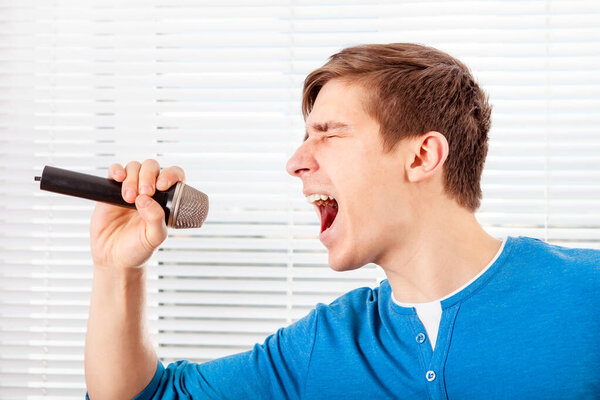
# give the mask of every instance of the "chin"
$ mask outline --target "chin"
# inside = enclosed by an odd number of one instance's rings
[[[350,257],[346,252],[345,256],[337,256],[334,252],[330,251],[329,252],[328,262],[331,269],[338,272],[349,271],[357,269],[367,264],[368,263],[363,263],[352,257]]]

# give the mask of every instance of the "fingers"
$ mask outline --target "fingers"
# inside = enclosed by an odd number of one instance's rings
[[[173,166],[165,169],[161,172],[160,167],[157,161],[152,159],[148,159],[141,164],[136,161],[129,162],[124,169],[121,164],[112,164],[109,168],[109,177],[119,182],[123,182],[122,189],[122,195],[125,200],[130,203],[134,203],[138,195],[145,194],[143,195],[153,196],[156,190],[166,190],[176,183],[185,181],[185,174],[182,168],[177,166]]]
[[[125,171],[121,164],[115,163],[110,166],[108,172],[109,170],[109,178],[110,178],[119,182],[122,182],[125,178],[126,176]]]
[[[122,195],[125,201],[130,203],[134,203],[136,198],[138,194],[138,178],[139,172],[141,168],[141,164],[137,161],[133,161],[126,164],[125,171],[126,177],[123,182],[122,187]]]
[[[185,174],[182,168],[177,166],[173,166],[163,170],[158,177],[156,188],[159,190],[166,190],[170,187],[177,182],[181,182],[185,181]]]
[[[145,160],[141,166],[139,174],[138,191],[139,194],[144,194],[150,196],[154,195],[155,189],[156,180],[160,172],[160,166],[156,160],[149,159]]]
[[[135,201],[136,207],[141,218],[145,221],[146,229],[139,233],[144,236],[140,239],[145,243],[149,250],[153,250],[159,246],[167,237],[167,229],[165,221],[165,214],[161,206],[149,196],[143,194],[138,196]]]

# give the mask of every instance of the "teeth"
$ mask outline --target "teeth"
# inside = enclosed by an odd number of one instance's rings
[[[328,200],[322,201],[324,200],[319,200],[313,204],[320,205],[326,205],[332,207],[337,208],[337,202],[336,202],[332,200]]]
[[[308,203],[318,205],[326,205],[330,206],[337,207],[337,203],[334,198],[333,196],[321,194],[313,194],[305,197]]]

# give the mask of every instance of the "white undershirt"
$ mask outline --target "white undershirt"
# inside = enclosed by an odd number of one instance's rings
[[[429,337],[432,350],[435,349],[435,344],[437,339],[442,313],[441,301],[451,297],[463,290],[485,273],[496,260],[502,252],[506,242],[506,238],[504,238],[500,247],[500,248],[494,257],[478,274],[465,284],[455,291],[440,299],[424,303],[403,303],[396,300],[392,291],[392,299],[394,303],[402,307],[414,308],[426,331],[428,337]]]

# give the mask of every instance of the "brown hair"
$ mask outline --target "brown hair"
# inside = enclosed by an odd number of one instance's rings
[[[320,90],[329,80],[339,78],[362,85],[370,93],[364,103],[365,111],[378,121],[384,151],[391,151],[401,139],[416,137],[430,131],[438,131],[446,137],[449,145],[449,154],[444,166],[444,190],[461,205],[473,212],[479,208],[481,196],[480,180],[488,148],[488,133],[491,123],[491,108],[486,95],[476,82],[468,69],[462,62],[439,50],[421,45],[405,43],[364,45],[347,48],[332,56],[326,64],[308,75],[304,83],[302,109],[305,119],[311,111]]]

